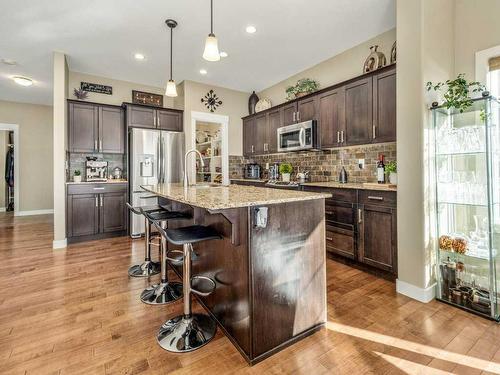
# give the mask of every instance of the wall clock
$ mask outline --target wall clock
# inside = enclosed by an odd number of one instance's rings
[[[214,112],[221,104],[222,106],[222,102],[220,99],[215,93],[213,90],[210,90],[202,99],[201,97],[201,102],[205,104],[206,108],[210,110],[210,112]]]

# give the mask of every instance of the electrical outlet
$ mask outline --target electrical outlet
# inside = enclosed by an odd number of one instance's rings
[[[364,169],[365,163],[365,159],[358,159],[358,165],[359,169]]]

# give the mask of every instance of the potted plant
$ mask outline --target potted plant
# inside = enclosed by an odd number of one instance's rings
[[[319,85],[317,81],[307,78],[299,79],[296,84],[292,86],[287,87],[285,91],[287,100],[292,100],[316,91],[318,89]]]
[[[290,174],[292,173],[293,169],[290,163],[284,163],[279,165],[279,173],[281,174],[283,183],[284,182],[290,182]]]
[[[79,170],[75,170],[74,172],[73,181],[77,183],[80,183],[82,178],[81,175],[81,171]]]
[[[465,73],[460,73],[455,80],[447,80],[443,82],[434,83],[430,82],[425,83],[427,91],[433,90],[436,92],[440,92],[446,85],[446,91],[443,96],[444,101],[443,105],[448,109],[454,108],[462,113],[473,104],[471,96],[470,98],[470,93],[477,93],[485,91],[485,86],[476,81],[468,82],[465,78]],[[438,103],[434,101],[433,107],[438,105]]]
[[[390,184],[397,185],[397,162],[395,161],[391,161],[389,162],[388,162],[385,168],[386,170],[386,172],[389,176],[389,180]]]

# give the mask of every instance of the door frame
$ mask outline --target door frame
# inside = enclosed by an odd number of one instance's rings
[[[14,133],[14,176],[15,180],[14,191],[14,216],[19,216],[19,203],[20,203],[19,199],[20,195],[19,194],[20,189],[19,187],[20,183],[19,164],[20,166],[19,149],[19,125],[17,124],[0,123],[0,130],[13,131]],[[4,176],[0,176],[2,178]]]
[[[217,123],[221,125],[221,134],[222,138],[221,142],[222,146],[222,173],[223,179],[222,184],[226,186],[230,184],[229,175],[229,161],[228,136],[229,116],[203,112],[191,111],[191,145],[190,149],[196,149],[196,121],[205,122]],[[190,177],[192,181],[197,176],[193,176],[195,173],[195,159],[191,158],[191,171],[194,173]]]

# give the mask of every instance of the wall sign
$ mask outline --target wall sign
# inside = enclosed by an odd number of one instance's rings
[[[222,105],[222,102],[212,89],[203,97],[202,99],[201,97],[201,102],[205,104],[205,106],[211,111],[209,112],[214,112],[217,108],[218,106]]]
[[[100,93],[101,94],[112,95],[112,86],[109,86],[105,85],[86,82],[81,82],[80,88],[88,92]]]
[[[155,106],[159,107],[163,107],[163,95],[132,90],[132,103],[137,104],[142,104]]]

